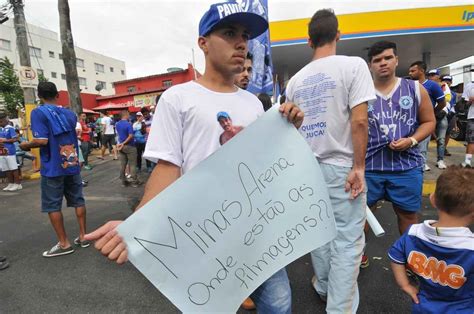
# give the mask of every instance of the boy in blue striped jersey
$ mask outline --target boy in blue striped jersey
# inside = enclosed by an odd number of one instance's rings
[[[375,101],[370,101],[368,105],[369,132],[366,159],[367,202],[369,207],[374,206],[379,200],[384,199],[391,202],[398,219],[398,225],[400,234],[404,233],[409,226],[418,222],[417,213],[421,207],[423,175],[422,169],[423,159],[417,144],[427,137],[433,132],[435,125],[435,118],[429,96],[425,89],[419,82],[397,77],[395,74],[398,61],[395,42],[380,41],[370,47],[368,54],[369,68],[372,73],[377,97]],[[361,267],[367,259],[364,255]]]

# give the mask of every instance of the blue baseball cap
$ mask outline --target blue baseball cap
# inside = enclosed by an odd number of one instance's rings
[[[266,19],[259,15],[254,13],[245,11],[241,5],[235,2],[224,2],[222,3],[212,4],[207,12],[202,17],[199,24],[199,36],[206,36],[215,29],[215,27],[223,23],[230,24],[239,24],[245,27],[250,35],[250,40],[264,33],[268,28],[268,23]]]
[[[217,115],[217,120],[218,122],[220,118],[223,118],[230,119],[230,117],[228,113],[226,112],[220,111],[222,112],[218,112]]]
[[[440,75],[440,71],[437,69],[433,69],[429,71],[428,70],[428,75]]]

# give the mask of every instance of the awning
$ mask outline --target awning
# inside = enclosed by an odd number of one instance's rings
[[[118,104],[110,102],[105,104],[104,104],[94,108],[92,109],[97,110],[107,110],[116,109],[114,110],[121,109],[128,109],[128,107],[133,106],[133,102],[121,103]]]
[[[92,114],[99,115],[100,113],[94,111],[89,109],[83,108],[83,109],[82,111],[87,114]]]

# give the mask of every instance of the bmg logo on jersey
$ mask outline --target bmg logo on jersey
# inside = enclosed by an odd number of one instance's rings
[[[399,104],[402,109],[410,109],[413,105],[413,98],[409,96],[401,96],[399,100]]]
[[[417,274],[426,279],[428,279],[435,283],[438,283],[443,286],[448,286],[454,289],[458,289],[462,287],[467,280],[465,276],[465,271],[461,266],[454,264],[447,265],[445,261],[436,259],[435,257],[427,257],[424,253],[413,251],[409,254],[408,261],[409,267]]]

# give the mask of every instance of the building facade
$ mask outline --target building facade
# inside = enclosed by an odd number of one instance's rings
[[[160,96],[167,88],[172,86],[190,81],[201,76],[190,63],[187,69],[176,69],[165,73],[114,82],[115,95],[101,96],[97,97],[97,107],[90,109],[107,111],[111,111],[123,109],[127,109],[131,112],[139,111],[141,107],[155,106]]]
[[[75,50],[77,61],[77,67],[81,92],[108,95],[114,94],[113,82],[126,79],[126,71],[125,62],[117,59],[113,58],[75,46]],[[65,71],[62,56],[62,48],[58,33],[47,29],[28,24],[27,29],[28,43],[30,51],[31,66],[46,77],[49,81],[55,83],[59,90],[67,90]],[[0,58],[6,57],[18,68],[20,63],[16,41],[16,36],[12,20],[0,25]]]

